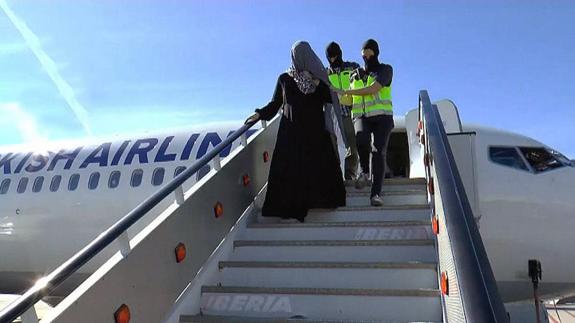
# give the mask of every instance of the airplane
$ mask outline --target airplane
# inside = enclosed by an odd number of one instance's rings
[[[38,279],[63,262],[133,208],[240,126],[241,122],[216,128],[190,129],[88,142],[57,142],[39,147],[15,146],[0,148],[0,294],[21,293]],[[459,115],[446,112],[442,117],[446,125],[458,125],[459,130],[448,134],[450,138],[462,134],[469,135],[464,143],[452,142],[460,148],[453,149],[458,158],[472,158],[474,169],[459,169],[465,181],[473,180],[475,189],[467,192],[503,301],[512,302],[532,299],[533,292],[527,269],[528,258],[542,261],[544,273],[540,288],[541,297],[575,296],[575,272],[572,268],[575,238],[570,232],[575,226],[575,185],[575,163],[557,151],[534,139],[514,133],[460,122]],[[395,116],[395,127],[390,140],[388,156],[389,177],[424,177],[423,156],[416,133],[418,112],[416,108],[403,116]],[[55,295],[68,293],[117,250],[110,249],[95,259],[55,291]],[[452,101],[442,100],[437,103],[441,111],[458,111]],[[154,211],[131,229],[130,234],[137,232],[153,219]],[[203,169],[184,189],[189,188],[211,170]],[[156,214],[174,200],[166,199],[157,209]],[[233,146],[221,153],[224,158]],[[344,147],[340,147],[340,158],[344,156]]]
[[[20,294],[40,278],[58,266],[120,218],[174,177],[182,172],[237,129],[241,122],[226,122],[215,126],[199,127],[154,134],[100,140],[53,142],[36,145],[19,145],[0,148],[0,294]],[[66,294],[115,251],[110,250],[97,259],[87,264],[85,269],[55,291],[55,295]],[[197,173],[195,178],[187,181],[184,186],[185,191],[210,171],[210,166],[206,166]],[[155,217],[151,215],[138,222],[130,232],[136,233]],[[174,201],[166,199],[149,214],[157,214]],[[235,142],[219,155],[224,158],[240,143]],[[248,137],[256,133],[257,127],[246,132]]]

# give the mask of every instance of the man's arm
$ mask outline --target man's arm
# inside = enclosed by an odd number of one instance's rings
[[[370,95],[377,93],[382,87],[382,86],[379,82],[375,81],[372,85],[364,88],[358,89],[348,90],[344,91],[344,94],[361,96]]]
[[[380,69],[377,73],[376,79],[374,83],[370,86],[361,89],[351,90],[345,91],[345,94],[356,95],[371,95],[376,93],[382,88],[384,84],[387,86],[391,83],[393,75],[393,70],[390,65],[384,65],[382,64]]]

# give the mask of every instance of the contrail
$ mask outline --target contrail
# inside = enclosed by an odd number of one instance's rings
[[[17,17],[8,5],[5,0],[0,0],[0,9],[2,9],[11,22],[19,32],[28,46],[36,57],[57,88],[60,94],[64,99],[81,124],[88,135],[92,135],[92,132],[88,122],[88,112],[76,98],[74,91],[70,85],[63,79],[59,72],[56,64],[47,54],[43,49],[38,38],[28,27],[23,20]]]

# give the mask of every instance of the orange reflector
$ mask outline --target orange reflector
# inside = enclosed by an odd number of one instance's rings
[[[115,322],[118,323],[127,323],[129,322],[131,317],[130,310],[128,306],[124,304],[122,304],[116,311],[114,314]]]
[[[442,272],[441,275],[441,291],[443,295],[449,295],[449,283],[448,279],[447,274],[446,272]]]
[[[418,121],[418,128],[416,129],[420,130],[423,129],[423,123],[420,119],[420,121]]]
[[[183,243],[180,243],[176,246],[175,250],[176,262],[179,263],[180,263],[185,259],[186,255],[186,248],[184,244]]]
[[[249,175],[245,174],[245,176],[244,174],[242,178],[242,182],[245,188],[246,187],[250,184],[250,179]]]
[[[432,229],[434,234],[437,235],[438,235],[439,231],[439,224],[438,219],[436,215],[434,215],[432,219]]]
[[[264,151],[263,155],[263,159],[266,164],[269,160],[269,153],[266,151]]]
[[[222,203],[218,202],[217,202],[214,207],[214,213],[216,218],[218,218],[222,216],[224,211]]]
[[[431,177],[429,180],[428,185],[428,189],[430,194],[433,195],[434,195],[434,179]]]

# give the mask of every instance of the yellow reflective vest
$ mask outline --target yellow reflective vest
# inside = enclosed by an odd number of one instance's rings
[[[379,115],[393,115],[392,99],[391,92],[391,83],[390,86],[384,86],[376,94],[362,96],[354,95],[353,97],[352,114],[354,118],[357,117],[363,116],[367,117]],[[351,83],[351,89],[359,89],[371,86],[375,81],[375,77],[369,75],[366,83],[361,79],[354,79]]]
[[[351,85],[350,78],[350,74],[354,71],[350,69],[344,69],[337,73],[333,73],[329,74],[329,80],[333,87],[344,90],[349,90]],[[348,96],[339,96],[340,104],[346,106],[352,106],[352,99]]]

